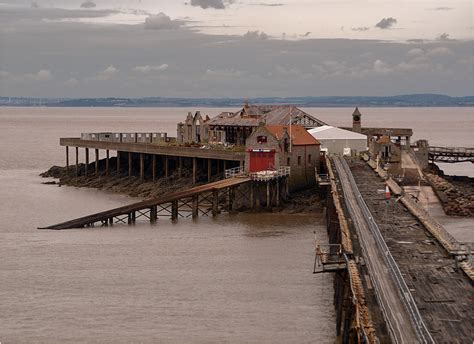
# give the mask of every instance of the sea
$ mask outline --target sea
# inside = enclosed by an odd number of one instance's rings
[[[133,198],[100,190],[43,184],[39,174],[51,166],[65,164],[65,148],[59,146],[59,137],[79,137],[81,132],[141,132],[164,131],[176,136],[176,123],[184,120],[188,112],[198,110],[211,117],[221,112],[237,109],[205,108],[80,108],[0,107],[0,343],[333,343],[336,337],[333,298],[333,277],[329,274],[313,274],[314,240],[327,241],[324,221],[319,214],[224,214],[215,218],[181,219],[176,224],[161,218],[156,225],[144,224],[58,231],[40,230],[36,228],[134,202]],[[473,146],[474,113],[472,108],[361,108],[363,126],[412,127],[416,139],[427,138],[432,145]],[[352,108],[305,108],[304,110],[331,125],[351,126]],[[445,164],[445,173],[474,176],[473,164]]]

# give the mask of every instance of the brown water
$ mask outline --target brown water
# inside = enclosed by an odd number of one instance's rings
[[[188,109],[70,108],[0,108],[0,336],[1,343],[44,342],[127,342],[268,343],[333,342],[335,337],[332,278],[329,274],[312,275],[314,229],[322,239],[326,231],[318,216],[259,214],[223,215],[215,219],[181,220],[176,225],[164,220],[155,226],[144,225],[60,231],[38,231],[37,227],[129,203],[133,199],[101,191],[42,185],[38,173],[55,164],[64,165],[64,148],[59,146],[59,137],[78,137],[82,131],[166,131],[175,136],[176,122],[184,119]],[[471,108],[371,108],[363,110],[363,125],[413,127],[417,138],[428,138],[432,144],[473,146],[474,118]],[[317,108],[306,110],[333,125],[350,125],[352,109]],[[201,109],[202,113],[214,116],[224,109]],[[456,165],[457,171],[473,172],[471,164],[464,167]]]
[[[310,216],[259,214],[223,215],[215,219],[181,220],[176,224],[161,219],[156,226],[143,225],[60,231],[39,231],[36,227],[129,203],[133,199],[101,191],[44,185],[38,173],[54,164],[64,164],[64,149],[58,146],[59,136],[78,136],[81,131],[125,131],[166,130],[173,134],[176,121],[182,119],[187,112],[182,109],[93,109],[0,108],[0,304],[0,343],[62,343],[66,342],[163,343],[273,343],[306,342],[333,343],[335,336],[335,317],[332,302],[333,293],[332,276],[325,274],[312,275],[314,229],[322,239],[326,233],[319,217]]]

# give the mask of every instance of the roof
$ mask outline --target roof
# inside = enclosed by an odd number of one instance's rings
[[[386,136],[383,136],[379,138],[376,142],[380,144],[386,144],[391,143],[391,141],[390,137]]]
[[[258,126],[261,121],[269,124],[288,125],[290,122],[295,123],[304,119],[308,122],[314,123],[313,127],[317,125],[325,125],[325,123],[318,119],[310,115],[293,105],[245,105],[242,109],[234,113],[230,112],[223,112],[209,121],[209,125],[236,126]]]
[[[358,115],[359,117],[359,119],[362,115],[359,110],[358,107],[356,107],[352,115],[353,116]]]
[[[303,127],[299,125],[292,125],[290,130],[290,127],[285,125],[265,125],[266,129],[279,140],[283,137],[286,130],[289,134],[291,130],[292,145],[320,145],[320,142],[316,139]]]
[[[307,131],[314,137],[320,140],[331,139],[336,139],[355,140],[353,139],[367,140],[367,136],[365,135],[354,132],[336,127],[330,126],[324,125],[326,126],[316,127]]]

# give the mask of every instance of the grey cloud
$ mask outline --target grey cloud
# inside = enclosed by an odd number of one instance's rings
[[[386,18],[384,18],[378,22],[375,26],[376,27],[382,29],[387,29],[391,27],[395,24],[397,23],[397,19],[390,17]]]
[[[358,31],[360,32],[367,31],[371,28],[367,27],[358,27],[354,28],[351,28],[352,31]]]
[[[177,29],[181,27],[184,23],[182,21],[176,20],[172,20],[170,17],[163,13],[160,13],[156,15],[150,15],[145,21],[145,27],[146,29],[155,30],[166,30]]]
[[[128,97],[157,96],[184,97],[228,97],[314,95],[380,95],[404,93],[440,93],[460,95],[472,88],[472,76],[465,70],[472,70],[472,41],[405,43],[368,40],[329,39],[282,40],[277,38],[261,39],[261,32],[246,35],[209,35],[184,29],[155,31],[143,29],[143,25],[97,25],[74,22],[61,22],[41,21],[35,22],[19,21],[15,30],[2,35],[2,45],[0,63],[0,95],[11,96],[95,97],[119,96]],[[0,19],[0,31],[10,26]],[[171,66],[161,72],[160,66],[167,62]]]
[[[82,8],[92,8],[96,7],[96,4],[94,2],[90,1],[86,1],[84,2],[79,6]]]
[[[5,23],[10,22],[15,22],[21,20],[31,21],[44,19],[53,20],[68,19],[91,18],[96,18],[105,17],[119,12],[115,10],[98,10],[80,9],[74,10],[54,8],[44,8],[42,7],[34,8],[16,7],[4,6],[0,12],[0,20]]]
[[[39,8],[39,6],[37,2],[35,1],[31,3],[31,8]]]
[[[441,41],[449,41],[454,40],[449,38],[449,34],[447,33],[443,33],[439,35],[436,39],[436,40]]]
[[[226,5],[223,0],[191,0],[190,5],[193,6],[200,7],[204,9],[212,8],[215,9],[223,9],[227,6]]]
[[[269,38],[269,37],[265,32],[261,32],[257,30],[258,31],[249,31],[242,36],[244,39],[253,40],[265,40]],[[285,36],[286,34],[284,33],[283,35]]]

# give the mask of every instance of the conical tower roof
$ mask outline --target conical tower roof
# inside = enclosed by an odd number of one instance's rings
[[[352,115],[353,116],[359,116],[359,118],[360,118],[362,114],[360,112],[358,108],[359,107],[356,107]]]

